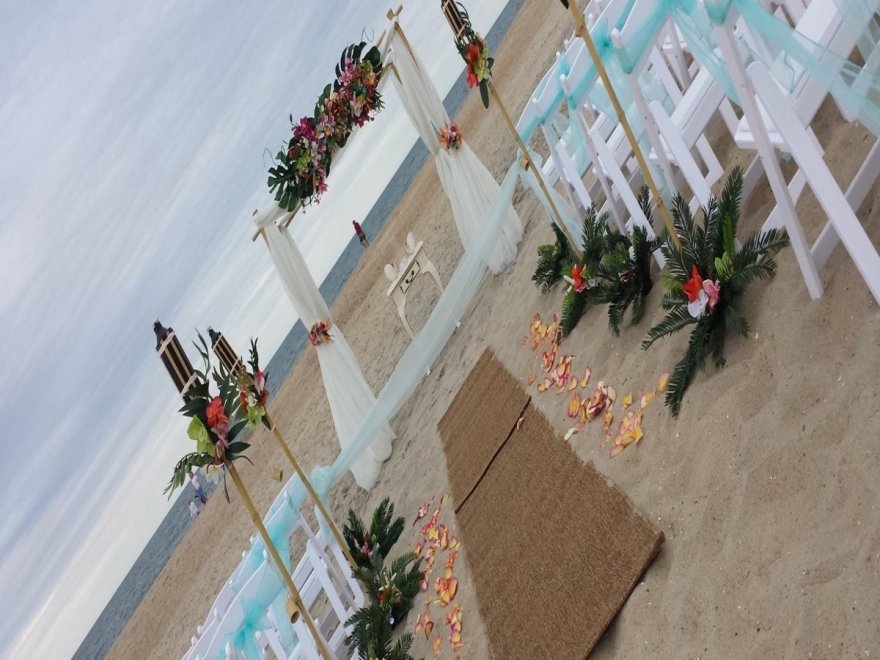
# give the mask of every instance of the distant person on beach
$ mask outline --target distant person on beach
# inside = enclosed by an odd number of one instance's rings
[[[354,230],[362,246],[365,248],[369,246],[369,242],[366,235],[361,226],[358,222],[353,220],[353,224]]]
[[[199,507],[196,502],[198,498],[194,497],[189,504],[189,508],[191,519],[193,519],[199,515],[200,511]]]
[[[188,476],[190,480],[195,491],[196,495],[203,506],[206,502],[206,496],[204,491],[201,485],[200,481],[194,472],[190,469]]]

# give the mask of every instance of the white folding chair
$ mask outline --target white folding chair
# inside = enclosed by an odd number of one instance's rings
[[[761,158],[777,203],[769,223],[781,223],[788,231],[794,251],[811,297],[818,298],[823,294],[819,273],[838,240],[842,241],[875,299],[880,303],[880,257],[852,209],[859,207],[880,169],[880,147],[875,143],[846,194],[839,187],[824,161],[821,146],[808,126],[825,96],[821,83],[806,75],[793,92],[788,93],[773,79],[765,64],[755,61],[746,68],[735,43],[732,28],[733,17],[729,16],[727,22],[716,29],[716,37],[727,61],[739,95],[749,136]],[[840,28],[840,22],[835,23],[836,9],[833,0],[813,0],[798,25],[798,30],[814,26],[822,43],[829,43],[829,49],[848,54],[860,36],[853,31]],[[829,219],[815,244],[810,246],[796,217],[794,203],[804,183],[808,183]],[[791,154],[798,167],[796,186],[787,185],[778,164],[776,151]]]

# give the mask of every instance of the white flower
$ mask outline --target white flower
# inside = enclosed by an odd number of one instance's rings
[[[223,473],[223,465],[211,464],[203,467],[206,479],[213,484],[217,484],[219,481]]]
[[[696,299],[692,302],[688,303],[687,307],[690,314],[693,318],[700,318],[704,313],[709,302],[709,297],[705,290],[701,290]]]

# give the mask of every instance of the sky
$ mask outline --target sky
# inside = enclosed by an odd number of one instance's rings
[[[0,438],[0,612],[0,658],[66,658],[72,655],[171,506],[162,493],[176,459],[191,449],[176,393],[155,352],[154,319],[173,326],[193,359],[196,329],[218,328],[242,351],[257,336],[265,363],[297,320],[262,244],[252,242],[251,211],[270,202],[265,180],[269,159],[289,137],[289,117],[310,113],[344,47],[363,38],[377,40],[386,23],[387,0],[265,0],[241,3],[108,0],[4,2],[0,2],[0,207],[0,418],[6,420]],[[351,219],[365,216],[417,137],[389,84],[383,89],[387,108],[351,141],[321,204],[293,222],[293,232],[318,282],[351,238]],[[404,1],[402,24],[443,95],[463,70],[437,1]],[[486,33],[505,4],[502,0],[473,0],[467,4],[476,27]]]

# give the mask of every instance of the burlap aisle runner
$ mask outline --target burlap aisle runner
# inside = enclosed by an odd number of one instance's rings
[[[512,396],[496,402],[490,422],[473,417],[485,408],[482,397],[474,396],[472,412],[465,406],[467,388],[477,384],[476,392],[486,392],[486,379],[492,380],[495,391],[508,391],[517,381],[494,360],[483,355],[439,425],[464,547],[474,581],[480,611],[496,660],[584,658],[593,648],[659,550],[664,536],[632,506],[628,498],[589,463],[584,464],[535,408],[518,409],[521,399]],[[521,414],[525,418],[521,429],[508,434],[499,451],[496,436],[485,439],[479,434],[489,427],[500,428],[510,422],[511,429]],[[467,490],[476,468],[459,462],[465,457],[495,455],[485,473]],[[454,478],[462,470],[469,479]]]
[[[443,445],[448,466],[456,466],[455,471],[449,470],[449,479],[456,509],[462,504],[475,487],[494,458],[495,454],[506,441],[530,399],[488,347],[481,356],[438,424],[438,429]]]

